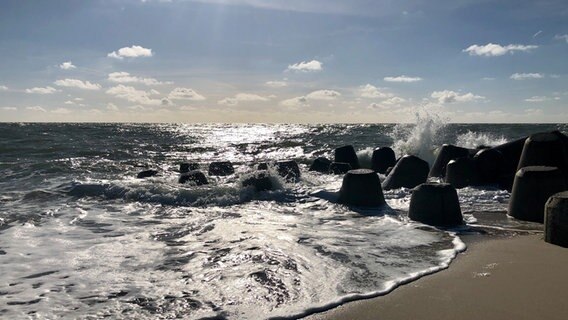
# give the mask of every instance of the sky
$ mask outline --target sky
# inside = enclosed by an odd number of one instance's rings
[[[452,122],[513,123],[568,122],[568,7],[565,0],[171,0],[102,0],[82,1],[62,0],[42,1],[0,0],[0,121],[123,122],[188,122],[381,123],[412,122],[417,112],[436,113]]]

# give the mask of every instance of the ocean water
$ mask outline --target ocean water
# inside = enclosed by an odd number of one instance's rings
[[[362,163],[368,163],[373,149],[380,146],[392,146],[398,154],[412,153],[433,162],[432,148],[446,142],[468,147],[499,144],[531,133],[558,129],[567,132],[567,125],[489,125],[485,124],[449,125],[432,117],[419,119],[415,125],[161,124],[0,124],[0,318],[58,319],[135,318],[142,319],[199,318],[236,319],[295,318],[350,300],[386,293],[400,284],[447,267],[456,254],[465,248],[455,230],[440,230],[407,220],[407,211],[411,190],[402,189],[385,192],[388,207],[378,208],[354,208],[334,203],[332,193],[340,189],[342,176],[307,172],[311,160],[319,156],[332,157],[332,149],[349,143],[355,146]],[[243,187],[241,182],[252,172],[255,164],[268,160],[296,160],[303,171],[300,181],[293,183],[275,178],[276,190],[259,192]],[[467,221],[476,222],[469,213],[476,211],[504,211],[510,194],[491,186],[460,189],[460,202]],[[206,173],[208,162],[228,159],[235,165],[236,174],[226,177],[209,177],[210,184],[205,186],[178,185],[177,180],[179,162],[198,162]],[[147,179],[136,179],[136,173],[147,168],[158,169],[161,175]]]

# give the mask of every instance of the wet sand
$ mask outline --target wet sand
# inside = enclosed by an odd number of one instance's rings
[[[542,234],[509,236],[504,239],[477,241],[465,239],[468,246],[467,251],[459,255],[446,270],[422,278],[396,289],[388,295],[366,300],[355,301],[325,312],[312,315],[306,318],[310,320],[351,319],[433,319],[437,320],[450,319],[485,319],[568,319],[568,249],[545,243]]]

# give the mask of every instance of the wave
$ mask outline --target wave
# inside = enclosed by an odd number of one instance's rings
[[[494,146],[506,143],[509,140],[503,136],[496,133],[486,132],[480,132],[469,130],[464,133],[458,133],[456,125],[450,124],[449,120],[434,112],[421,109],[415,113],[415,120],[413,124],[398,124],[394,126],[392,131],[389,135],[394,141],[392,148],[399,157],[408,154],[417,156],[427,161],[432,165],[435,160],[435,155],[434,150],[438,147],[444,144],[454,144],[461,147],[473,149],[483,146]]]
[[[246,173],[235,179],[231,180],[221,179],[217,181],[210,178],[210,184],[201,186],[183,185],[164,179],[159,178],[142,180],[136,179],[128,179],[109,182],[88,183],[74,182],[62,188],[67,195],[78,198],[91,197],[99,197],[107,199],[123,199],[129,201],[135,201],[178,206],[207,206],[211,205],[224,206],[230,206],[256,200],[287,202],[293,201],[300,196],[294,193],[293,186],[276,174],[272,173],[270,177],[273,186],[273,190],[256,192],[252,186],[243,187],[243,181],[251,177],[255,173]]]
[[[400,286],[414,281],[423,277],[440,271],[448,268],[451,263],[459,253],[464,252],[467,248],[466,244],[459,238],[455,232],[447,232],[453,239],[451,242],[454,247],[450,249],[440,250],[436,253],[440,260],[438,265],[408,274],[395,280],[386,281],[380,290],[368,292],[363,294],[349,294],[321,306],[308,308],[299,313],[293,315],[273,317],[267,318],[272,320],[281,319],[295,319],[318,313],[323,312],[349,302],[359,300],[372,298],[387,295]]]
[[[395,125],[390,135],[394,142],[392,148],[398,156],[411,155],[417,156],[427,161],[432,164],[435,159],[433,151],[435,147],[444,143],[444,138],[443,133],[448,121],[437,114],[423,110],[420,110],[415,113],[415,120],[414,124],[399,124]]]
[[[456,145],[466,148],[474,149],[483,146],[495,146],[503,144],[509,141],[503,136],[497,136],[493,134],[487,133],[483,133],[475,132],[468,130],[466,133],[458,135],[456,139]]]

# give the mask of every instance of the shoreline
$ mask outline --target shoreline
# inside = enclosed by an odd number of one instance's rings
[[[401,286],[386,295],[374,298],[349,302],[324,312],[310,315],[302,319],[311,320],[356,319],[473,319],[565,319],[568,309],[565,299],[568,286],[568,249],[546,243],[541,233],[527,235],[508,235],[504,237],[490,237],[475,235],[461,236],[468,247],[466,251],[459,254],[448,268]]]

